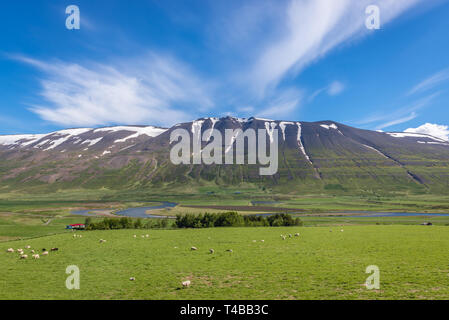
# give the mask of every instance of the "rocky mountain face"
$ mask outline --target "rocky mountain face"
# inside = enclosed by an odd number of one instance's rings
[[[48,134],[7,136],[0,136],[0,187],[6,190],[17,190],[35,188],[57,189],[78,188],[148,189],[155,187],[183,188],[192,186],[253,184],[259,187],[274,188],[282,192],[308,193],[313,191],[326,192],[342,192],[378,190],[449,193],[449,143],[441,139],[423,134],[407,133],[388,133],[362,130],[331,121],[313,122],[283,121],[255,118],[247,119],[227,117],[223,118],[203,118],[190,122],[178,124],[168,129],[146,126],[123,126],[92,129],[88,128],[63,130]],[[210,165],[201,164],[175,165],[170,162],[170,134],[177,129],[185,129],[192,138],[195,133],[203,133],[208,129],[217,129],[224,137],[226,129],[240,129],[244,130],[251,129],[277,129],[279,169],[273,176],[260,176],[259,165],[214,164]],[[235,137],[229,141],[223,141],[223,149],[228,150],[230,144],[235,144]],[[202,148],[210,142],[202,141]]]

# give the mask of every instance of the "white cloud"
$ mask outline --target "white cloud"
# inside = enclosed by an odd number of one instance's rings
[[[401,124],[412,120],[416,118],[417,116],[418,115],[414,112],[413,111],[410,115],[397,119],[384,123],[376,127],[377,131],[378,130],[390,127],[394,125]]]
[[[430,135],[444,140],[449,141],[449,127],[446,125],[442,125],[427,123],[425,124],[420,126],[416,128],[410,128],[405,130],[405,132],[412,133],[418,133]]]
[[[385,122],[381,124],[376,126],[376,129],[381,129],[406,122],[412,120],[418,116],[417,111],[426,107],[430,105],[433,100],[441,94],[441,92],[437,92],[430,95],[424,97],[406,106],[393,111],[378,113],[370,116],[357,122],[358,125],[371,124],[381,122]]]
[[[441,70],[441,71],[429,77],[422,81],[411,89],[408,93],[407,95],[410,95],[428,90],[433,88],[445,81],[449,80],[449,68],[447,69]]]
[[[279,40],[270,39],[269,43],[258,59],[249,75],[254,86],[255,91],[261,98],[265,94],[267,89],[273,89],[289,73],[297,74],[310,63],[322,57],[332,49],[356,37],[362,36],[371,32],[365,26],[365,8],[369,5],[378,5],[381,12],[381,22],[382,26],[406,10],[422,0],[360,0],[356,1],[346,0],[291,0],[287,9],[285,19],[280,23],[285,23],[284,31]]]
[[[137,62],[130,63],[124,62],[115,65],[123,68],[99,64],[84,65],[61,62],[44,62],[24,57],[14,57],[39,69],[45,74],[41,81],[42,89],[40,93],[48,104],[34,105],[30,109],[45,120],[65,126],[91,126],[117,123],[126,124],[142,124],[149,123],[157,125],[167,125],[191,119],[197,110],[201,112],[200,105],[203,109],[214,106],[202,81],[186,66],[173,59],[151,54]],[[194,111],[187,113],[176,108],[178,105],[187,106],[195,106]]]
[[[328,91],[327,91],[330,96],[334,96],[339,94],[344,91],[345,87],[341,82],[335,81],[329,86]]]
[[[344,91],[346,86],[342,83],[338,81],[334,81],[329,85],[325,87],[319,89],[315,91],[309,96],[308,101],[310,102],[312,101],[318,96],[322,93],[325,92],[330,96],[334,96],[338,95]]]
[[[290,116],[293,112],[297,110],[303,97],[303,93],[296,89],[289,89],[283,91],[277,98],[269,102],[267,107],[255,114],[259,117],[273,117],[279,119],[282,117],[286,117]]]

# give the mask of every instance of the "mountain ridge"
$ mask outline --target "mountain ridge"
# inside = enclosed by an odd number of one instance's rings
[[[379,132],[355,128],[331,120],[314,122],[264,119],[255,117],[240,118],[228,117],[205,117],[189,122],[180,123],[168,128],[149,126],[113,126],[97,128],[83,128],[67,129],[39,135],[0,135],[0,187],[7,190],[38,188],[50,189],[85,188],[146,189],[166,187],[173,188],[207,185],[237,185],[247,183],[266,188],[274,188],[300,193],[310,189],[319,192],[349,192],[353,190],[397,190],[417,192],[448,192],[449,178],[449,143],[439,138],[424,134],[397,132]],[[191,134],[194,127],[202,133],[208,129],[216,129],[222,133],[227,129],[264,129],[269,127],[278,129],[279,153],[279,170],[274,176],[262,177],[256,173],[260,165],[187,165],[175,166],[169,161],[170,143],[170,134],[174,129],[184,128]],[[209,142],[203,142],[203,147]]]

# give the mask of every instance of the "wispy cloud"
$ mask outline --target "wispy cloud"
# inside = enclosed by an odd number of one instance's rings
[[[410,121],[416,118],[419,114],[417,113],[419,110],[428,106],[433,102],[435,98],[439,96],[442,92],[436,92],[436,93],[429,95],[417,100],[412,103],[406,105],[406,106],[390,112],[386,112],[374,114],[367,117],[357,122],[357,124],[361,125],[365,125],[369,124],[374,126],[378,130],[390,127],[392,126]]]
[[[277,117],[278,120],[282,117],[287,117],[300,106],[300,103],[303,98],[303,92],[297,89],[288,89],[279,94],[277,98],[267,103],[268,106],[256,113],[257,116],[266,117]]]
[[[330,96],[334,96],[338,95],[344,91],[346,86],[342,83],[338,81],[334,81],[329,85],[325,87],[319,89],[315,91],[309,96],[308,101],[310,102],[312,101],[318,96],[322,93],[325,92]]]
[[[410,115],[397,119],[387,122],[377,126],[376,129],[379,130],[390,127],[396,125],[400,124],[405,123],[414,119],[418,116],[417,115],[414,111]]]
[[[345,0],[312,0],[291,0],[286,10],[286,15],[282,22],[284,26],[284,31],[279,40],[272,40],[261,53],[249,74],[253,88],[260,97],[264,96],[267,90],[275,88],[287,74],[296,75],[309,64],[322,57],[334,48],[351,40],[369,33],[365,25],[366,16],[362,13],[368,5],[374,4],[380,7],[382,15],[382,24],[387,23],[406,10],[421,0],[361,0],[357,1]]]
[[[442,83],[449,80],[449,68],[447,68],[425,79],[411,89],[407,94],[407,95],[411,95],[429,90],[436,87]]]
[[[102,64],[89,64],[83,65],[58,61],[47,62],[31,59],[27,57],[16,56],[15,59],[33,66],[43,72],[41,95],[46,103],[31,106],[31,110],[45,120],[61,125],[72,126],[86,126],[103,125],[116,123],[131,124],[139,124],[148,123],[160,125],[170,125],[183,120],[190,120],[194,112],[187,114],[177,108],[180,104],[184,106],[192,105],[191,110],[201,110],[198,106],[204,109],[213,106],[213,102],[203,81],[185,65],[175,60],[153,54],[149,55],[132,64],[126,63],[124,67],[120,69],[121,63],[116,63],[114,67]]]

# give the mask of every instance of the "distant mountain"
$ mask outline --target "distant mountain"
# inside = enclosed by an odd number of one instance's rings
[[[401,191],[449,193],[449,142],[428,135],[411,133],[387,133],[358,129],[332,121],[311,122],[283,121],[255,118],[248,119],[225,117],[221,118],[204,118],[180,124],[168,129],[149,126],[126,126],[91,129],[87,128],[62,130],[48,134],[0,136],[0,188],[6,191],[15,190],[52,190],[76,188],[145,189],[166,187],[179,188],[213,185],[252,185],[281,192],[307,193],[312,192],[340,192]],[[225,129],[257,129],[278,128],[279,154],[279,170],[274,176],[259,176],[259,165],[174,165],[169,161],[170,145],[169,138],[172,130],[183,128],[192,134],[192,127],[201,132],[213,128],[224,134]]]

